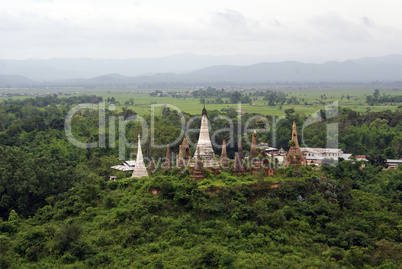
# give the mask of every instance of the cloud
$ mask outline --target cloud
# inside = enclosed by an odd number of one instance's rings
[[[220,24],[224,24],[225,26],[232,27],[246,27],[246,19],[243,14],[239,12],[234,10],[227,9],[223,12],[216,12],[215,14],[216,22]]]
[[[350,42],[366,42],[371,39],[371,35],[366,26],[360,23],[349,19],[349,20],[333,12],[330,12],[324,15],[316,16],[309,20],[309,23],[315,27],[322,35],[322,36],[328,40],[340,40]],[[370,22],[369,19],[365,21]]]
[[[365,25],[369,27],[374,27],[376,26],[373,20],[368,17],[365,16],[361,18],[361,20],[363,23]]]
[[[155,57],[187,51],[202,54],[246,54],[295,55],[286,59],[295,59],[297,55],[306,58],[313,58],[317,55],[324,55],[326,59],[340,55],[365,54],[366,57],[377,50],[377,54],[400,53],[401,41],[401,31],[399,15],[396,8],[382,7],[368,3],[364,5],[346,3],[346,2],[327,4],[310,1],[294,4],[291,9],[287,3],[279,3],[274,6],[265,1],[218,1],[192,2],[181,0],[176,0],[169,2],[158,0],[143,1],[121,0],[113,2],[105,0],[57,0],[24,0],[18,1],[5,0],[0,11],[0,58],[53,57]]]
[[[256,41],[271,41],[276,40],[288,35],[288,30],[277,18],[265,18],[261,19],[254,17],[248,17],[238,11],[229,9],[225,9],[224,11],[215,12],[211,17],[209,27],[212,31],[216,40],[239,41],[245,41],[249,42]]]

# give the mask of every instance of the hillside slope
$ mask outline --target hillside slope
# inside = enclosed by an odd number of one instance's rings
[[[322,172],[304,168],[279,170],[276,176],[267,179],[261,176],[234,177],[224,173],[195,183],[187,174],[177,175],[178,170],[160,172],[151,178],[141,181],[126,179],[115,182],[100,179],[97,183],[78,186],[72,189],[60,199],[48,198],[49,204],[38,211],[33,218],[22,220],[13,211],[7,221],[0,222],[0,268],[62,267],[67,268],[273,268],[361,268],[366,267],[397,268],[402,265],[401,222],[401,193],[396,186],[401,183],[402,170],[378,172],[380,168],[369,165],[359,170],[360,163],[343,162],[337,168],[325,167],[327,178]]]

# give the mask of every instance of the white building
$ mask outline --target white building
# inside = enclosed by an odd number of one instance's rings
[[[303,153],[306,158],[308,157],[325,158],[331,159],[335,159],[339,157],[344,153],[342,149],[322,148],[300,148],[302,153]]]
[[[305,157],[307,162],[307,164],[314,165],[321,165],[325,159],[339,160],[337,159],[339,158],[344,158],[349,159],[347,158],[351,156],[348,154],[344,154],[343,150],[341,149],[327,148],[300,148],[302,153]]]

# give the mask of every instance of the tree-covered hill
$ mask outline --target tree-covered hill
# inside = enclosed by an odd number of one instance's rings
[[[245,268],[400,268],[402,264],[402,205],[402,169],[381,171],[382,168],[368,164],[363,168],[359,162],[352,163],[344,161],[337,167],[325,167],[325,173],[303,167],[296,169],[290,168],[279,170],[276,176],[265,178],[261,175],[241,177],[235,177],[225,173],[196,182],[188,177],[188,173],[177,174],[178,170],[160,172],[147,179],[139,180],[130,178],[117,181],[106,181],[100,178],[97,182],[80,184],[57,198],[48,197],[47,205],[39,209],[33,217],[24,219],[12,210],[8,218],[0,223],[0,268]]]
[[[196,182],[189,177],[189,172],[178,174],[179,170],[161,171],[141,181],[124,177],[124,173],[118,174],[119,181],[107,181],[111,166],[119,163],[119,147],[77,148],[67,140],[64,128],[67,113],[75,104],[88,103],[98,104],[103,99],[92,95],[64,98],[50,96],[42,98],[30,98],[23,100],[8,100],[0,103],[0,268],[268,268],[401,268],[402,196],[402,170],[384,170],[376,160],[383,158],[402,158],[402,110],[361,113],[340,107],[336,118],[322,120],[306,129],[304,139],[311,147],[325,147],[326,124],[339,123],[339,146],[347,153],[373,155],[372,163],[341,161],[336,167],[324,166],[321,170],[280,168],[274,177],[255,176],[235,177],[227,171],[215,177],[208,173],[206,179]],[[235,110],[219,111],[210,109],[208,113],[211,123],[211,133],[226,127],[230,118],[236,131],[240,128],[243,141],[252,134],[243,127],[249,122],[248,130],[264,128],[267,120],[272,126],[272,115],[244,114],[240,121]],[[99,111],[86,109],[79,111],[72,119],[72,133],[81,142],[99,142]],[[179,113],[165,108],[155,119],[155,144],[167,144],[176,139],[181,132]],[[306,116],[292,109],[286,109],[286,116],[277,126],[277,147],[287,147],[291,134],[292,121],[296,121],[299,131]],[[153,148],[149,139],[143,146],[144,156],[156,159],[166,154],[165,148]],[[134,121],[126,124],[126,140],[135,144],[137,134],[141,132],[141,125]],[[106,117],[116,117],[116,130],[119,117],[126,119],[137,114],[133,110],[123,107],[121,111],[105,110]],[[272,131],[257,134],[259,140],[272,144],[274,139]],[[215,138],[218,145],[228,136],[224,132],[218,132]],[[234,145],[227,148],[229,159],[233,157],[238,148]],[[189,128],[198,129],[199,119],[193,121]],[[127,145],[124,149],[127,159],[132,151]],[[197,133],[190,133],[189,139],[197,141]],[[171,147],[171,152],[178,154],[178,144]],[[247,155],[250,148],[245,142],[242,148]],[[111,129],[111,121],[106,121],[106,133]],[[189,122],[191,115],[184,113],[185,122]],[[150,127],[151,116],[144,116]],[[106,135],[105,145],[109,145],[110,136]],[[120,142],[116,131],[116,145]],[[240,137],[235,132],[234,142]]]

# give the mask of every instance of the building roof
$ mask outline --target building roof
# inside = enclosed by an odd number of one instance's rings
[[[261,148],[268,148],[268,143],[262,142],[258,144],[258,147]]]
[[[136,162],[133,160],[129,160],[122,163],[126,164],[124,165],[133,166],[134,167]]]
[[[356,160],[359,161],[369,161],[365,158],[361,158],[357,157]]]
[[[313,148],[303,147],[299,149],[303,152],[305,152],[320,153],[338,153],[343,150],[342,149],[328,148]]]
[[[122,163],[118,165],[113,166],[110,168],[117,170],[125,172],[129,171],[133,171],[135,166],[135,161],[131,160],[129,161],[125,161]]]
[[[306,156],[306,160],[323,160],[328,159],[330,158],[324,157],[310,156]]]
[[[345,160],[349,160],[349,158],[353,155],[351,154],[341,154],[337,157],[342,158]]]
[[[387,159],[387,164],[399,164],[397,165],[402,164],[402,160],[391,159]]]
[[[278,151],[278,149],[273,147],[267,147],[269,148],[265,148],[266,153],[267,152],[274,151]]]
[[[117,170],[125,172],[128,171],[133,171],[134,169],[134,167],[129,167],[122,165],[115,165],[117,166],[113,166],[110,168]]]

